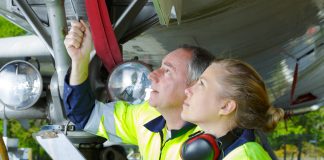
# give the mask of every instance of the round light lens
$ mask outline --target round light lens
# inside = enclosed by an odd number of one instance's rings
[[[150,88],[151,83],[149,79],[148,80],[148,76],[151,71],[148,67],[143,64],[136,61],[129,61],[131,62],[126,62],[116,67],[112,72],[109,78],[108,83],[108,88],[109,92],[112,97],[113,100],[121,100],[126,101],[132,104],[138,104],[143,102],[148,99],[146,98],[148,97],[146,91],[147,88]]]
[[[39,98],[41,94],[42,90],[42,79],[40,74],[38,70],[31,64],[25,61],[18,60],[7,63],[0,70],[0,98],[1,102],[5,104],[8,107],[15,110],[21,110],[26,109],[34,105]]]

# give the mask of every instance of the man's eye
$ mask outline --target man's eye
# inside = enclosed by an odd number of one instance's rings
[[[202,86],[204,86],[203,82],[200,80],[198,80],[198,84]]]

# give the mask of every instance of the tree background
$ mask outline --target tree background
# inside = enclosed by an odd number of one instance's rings
[[[286,147],[286,159],[293,159],[297,158],[298,159],[303,158],[310,157],[320,159],[319,157],[324,157],[324,107],[320,107],[319,110],[299,115],[296,115],[292,117],[284,122],[280,122],[277,127],[275,131],[269,134],[268,137],[270,143],[275,152],[278,157],[285,157],[284,151]]]
[[[18,138],[19,142],[18,147],[21,148],[32,148],[33,155],[33,159],[50,159],[49,157],[32,136],[32,133],[34,133],[38,132],[40,127],[46,124],[46,120],[22,120],[27,124],[24,126],[29,126],[24,128],[18,120],[8,120],[8,131],[7,136],[10,138]],[[19,36],[27,34],[27,32],[22,29],[11,23],[1,16],[0,17],[0,38]],[[0,133],[4,132],[3,131],[3,122],[0,118]]]
[[[7,20],[0,16],[0,38],[9,37],[18,36],[26,34],[26,32],[20,28],[13,24],[7,21]]]

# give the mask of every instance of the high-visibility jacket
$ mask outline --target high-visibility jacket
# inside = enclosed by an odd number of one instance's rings
[[[103,103],[94,100],[96,99],[91,91],[89,80],[87,80],[82,84],[74,86],[70,86],[68,83],[69,74],[65,77],[64,92],[64,104],[66,113],[69,118],[75,125],[77,129],[81,129],[105,138],[113,142],[117,142],[138,145],[143,160],[175,160],[180,159],[180,149],[183,142],[193,133],[199,130],[193,123],[187,123],[180,129],[167,132],[165,120],[156,109],[152,107],[146,102],[139,105],[131,105],[126,102],[121,101],[110,103]]]
[[[67,83],[68,79],[66,77],[64,88],[64,104],[67,115],[71,121],[75,124],[77,129],[83,129],[96,135],[104,137],[111,141],[124,143],[138,145],[143,160],[155,160],[162,159],[173,160],[180,159],[180,149],[183,142],[189,138],[187,137],[201,129],[190,123],[186,123],[180,130],[171,130],[171,135],[167,136],[165,120],[157,111],[146,102],[140,105],[130,105],[127,103],[122,101],[105,104],[95,100],[94,96],[90,88],[90,84],[88,80],[81,84],[76,86],[71,86]],[[254,142],[244,143],[233,150],[225,151],[226,153],[225,159],[250,159],[271,159],[261,146]],[[244,134],[237,141],[244,141]]]
[[[256,142],[248,142],[236,148],[230,152],[225,156],[223,160],[271,160],[271,158],[268,154],[262,147],[261,145]]]
[[[139,105],[131,105],[126,102],[121,101],[105,104],[97,101],[95,106],[87,123],[84,130],[89,132],[106,138],[110,141],[138,145],[143,160],[174,160],[181,159],[180,155],[180,151],[182,143],[187,140],[189,135],[197,131],[199,129],[193,124],[187,123],[179,130],[171,130],[171,135],[167,140],[167,131],[164,118],[152,107],[146,102]]]

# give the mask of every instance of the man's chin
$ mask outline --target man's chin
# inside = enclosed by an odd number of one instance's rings
[[[157,104],[155,101],[150,98],[148,101],[151,107],[152,107],[156,108]]]

